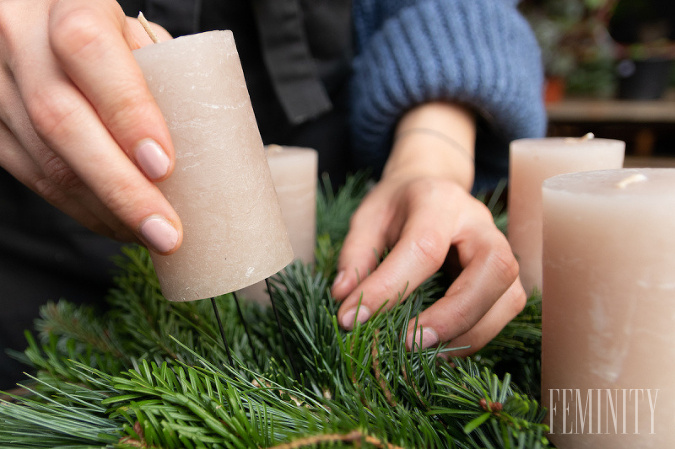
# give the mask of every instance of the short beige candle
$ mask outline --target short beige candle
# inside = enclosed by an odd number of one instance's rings
[[[265,149],[270,170],[281,209],[282,215],[288,231],[295,258],[307,264],[314,262],[314,253],[316,241],[316,202],[318,171],[318,154],[315,149],[274,145],[269,145]],[[263,281],[241,290],[242,297],[263,304],[269,304],[269,296]]]
[[[265,150],[274,186],[276,191],[284,221],[288,230],[291,243],[296,258],[306,263],[313,263],[316,238],[316,204],[318,169],[318,154],[315,149],[295,147],[284,147],[277,145],[269,145]]]
[[[520,265],[520,278],[527,293],[531,294],[535,288],[541,290],[542,270],[541,266],[542,250],[541,186],[544,180],[555,175],[574,172],[605,169],[617,169],[623,166],[625,143],[617,140],[588,138],[563,138],[523,139],[512,142],[510,149],[510,168],[508,198],[508,239]]]
[[[672,409],[675,402],[675,230],[675,169],[623,169],[559,175],[543,183],[543,331],[542,352],[542,400],[549,409],[552,426],[551,440],[561,449],[606,448],[663,448],[675,446],[675,420]]]
[[[292,260],[293,254],[270,174],[232,33],[228,31],[214,31],[180,38],[145,47],[134,52],[148,84],[168,124],[176,151],[176,165],[173,175],[157,185],[181,217],[184,233],[182,246],[174,254],[167,256],[152,253],[152,259],[165,297],[172,301],[185,301],[208,298],[240,289],[264,279],[279,271]]]

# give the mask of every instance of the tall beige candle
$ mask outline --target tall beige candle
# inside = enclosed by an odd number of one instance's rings
[[[523,139],[512,142],[510,149],[510,168],[508,198],[508,239],[520,265],[520,278],[527,293],[531,294],[535,288],[541,290],[542,270],[541,266],[542,248],[541,188],[543,180],[559,174],[592,170],[621,168],[623,164],[625,143],[617,140],[593,138],[589,135],[582,138],[565,138]]]
[[[172,301],[186,301],[207,298],[237,290],[266,278],[279,271],[292,260],[293,254],[270,174],[232,33],[228,31],[214,31],[180,38],[145,47],[134,52],[148,84],[168,124],[176,151],[176,167],[169,179],[157,185],[181,217],[184,233],[182,246],[173,255],[151,255],[165,297]]]
[[[286,147],[275,145],[265,147],[268,163],[281,208],[282,215],[288,231],[295,258],[305,263],[313,263],[316,240],[316,202],[318,171],[318,155],[316,151],[310,148]],[[269,303],[269,298],[264,281],[241,290],[242,297],[263,304]]]
[[[606,448],[658,448],[675,447],[675,306],[675,169],[623,169],[559,175],[543,183],[543,299],[542,400],[549,409],[552,441],[561,449]]]

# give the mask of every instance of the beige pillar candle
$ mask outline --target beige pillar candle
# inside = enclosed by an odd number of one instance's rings
[[[617,140],[592,138],[592,134],[579,138],[563,138],[523,139],[512,142],[510,150],[510,168],[508,198],[508,239],[520,265],[520,278],[527,293],[531,294],[535,288],[541,290],[542,269],[541,264],[542,251],[541,206],[541,188],[543,180],[558,174],[592,170],[621,168],[623,164],[625,143]]]
[[[284,147],[277,145],[269,145],[265,150],[272,178],[295,257],[306,263],[314,262],[314,253],[316,241],[316,203],[318,172],[318,154],[315,149],[294,147]]]
[[[318,155],[316,151],[310,148],[284,147],[277,145],[269,145],[265,149],[273,181],[278,198],[284,222],[288,230],[290,242],[296,259],[300,260],[304,263],[313,263],[316,240],[316,202],[318,171]],[[269,304],[269,297],[263,281],[241,290],[241,297],[263,304]]]
[[[543,299],[542,400],[549,409],[552,441],[561,449],[606,448],[663,448],[675,446],[675,346],[675,180],[674,169],[623,169],[559,175],[543,183]]]
[[[176,168],[168,180],[157,184],[182,219],[184,233],[183,244],[173,255],[151,255],[165,297],[172,301],[185,301],[207,298],[237,290],[266,278],[280,270],[293,259],[292,250],[283,221],[232,34],[228,31],[214,31],[180,38],[145,47],[134,52],[152,92],[168,124],[176,151]]]

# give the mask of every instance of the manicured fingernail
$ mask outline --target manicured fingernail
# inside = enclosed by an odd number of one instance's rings
[[[167,220],[162,217],[156,216],[151,216],[143,221],[140,227],[140,233],[151,248],[160,253],[166,253],[173,249],[176,245],[178,241],[178,232]]]
[[[161,147],[154,141],[150,139],[144,139],[136,149],[135,154],[136,161],[145,174],[152,180],[160,179],[166,175],[170,166],[170,161],[168,157]]]
[[[334,289],[339,286],[342,282],[344,278],[345,272],[344,274],[344,270],[341,270],[336,276],[332,285],[332,289]]]
[[[369,319],[372,314],[369,308],[365,306],[359,306],[361,307],[351,309],[344,314],[342,320],[342,327],[348,330],[352,330],[354,326],[355,318],[357,323],[364,323]]]
[[[409,344],[412,350],[413,346],[422,349],[426,349],[435,345],[438,344],[439,340],[438,334],[432,328],[424,327],[420,327],[416,332],[412,341],[415,343]]]

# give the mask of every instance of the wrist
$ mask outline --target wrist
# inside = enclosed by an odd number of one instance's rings
[[[435,102],[422,105],[408,112],[401,120],[397,128],[391,152],[384,169],[382,178],[441,178],[450,180],[458,184],[467,191],[471,189],[474,177],[473,149],[475,142],[475,127],[473,114],[467,109],[455,104]]]

